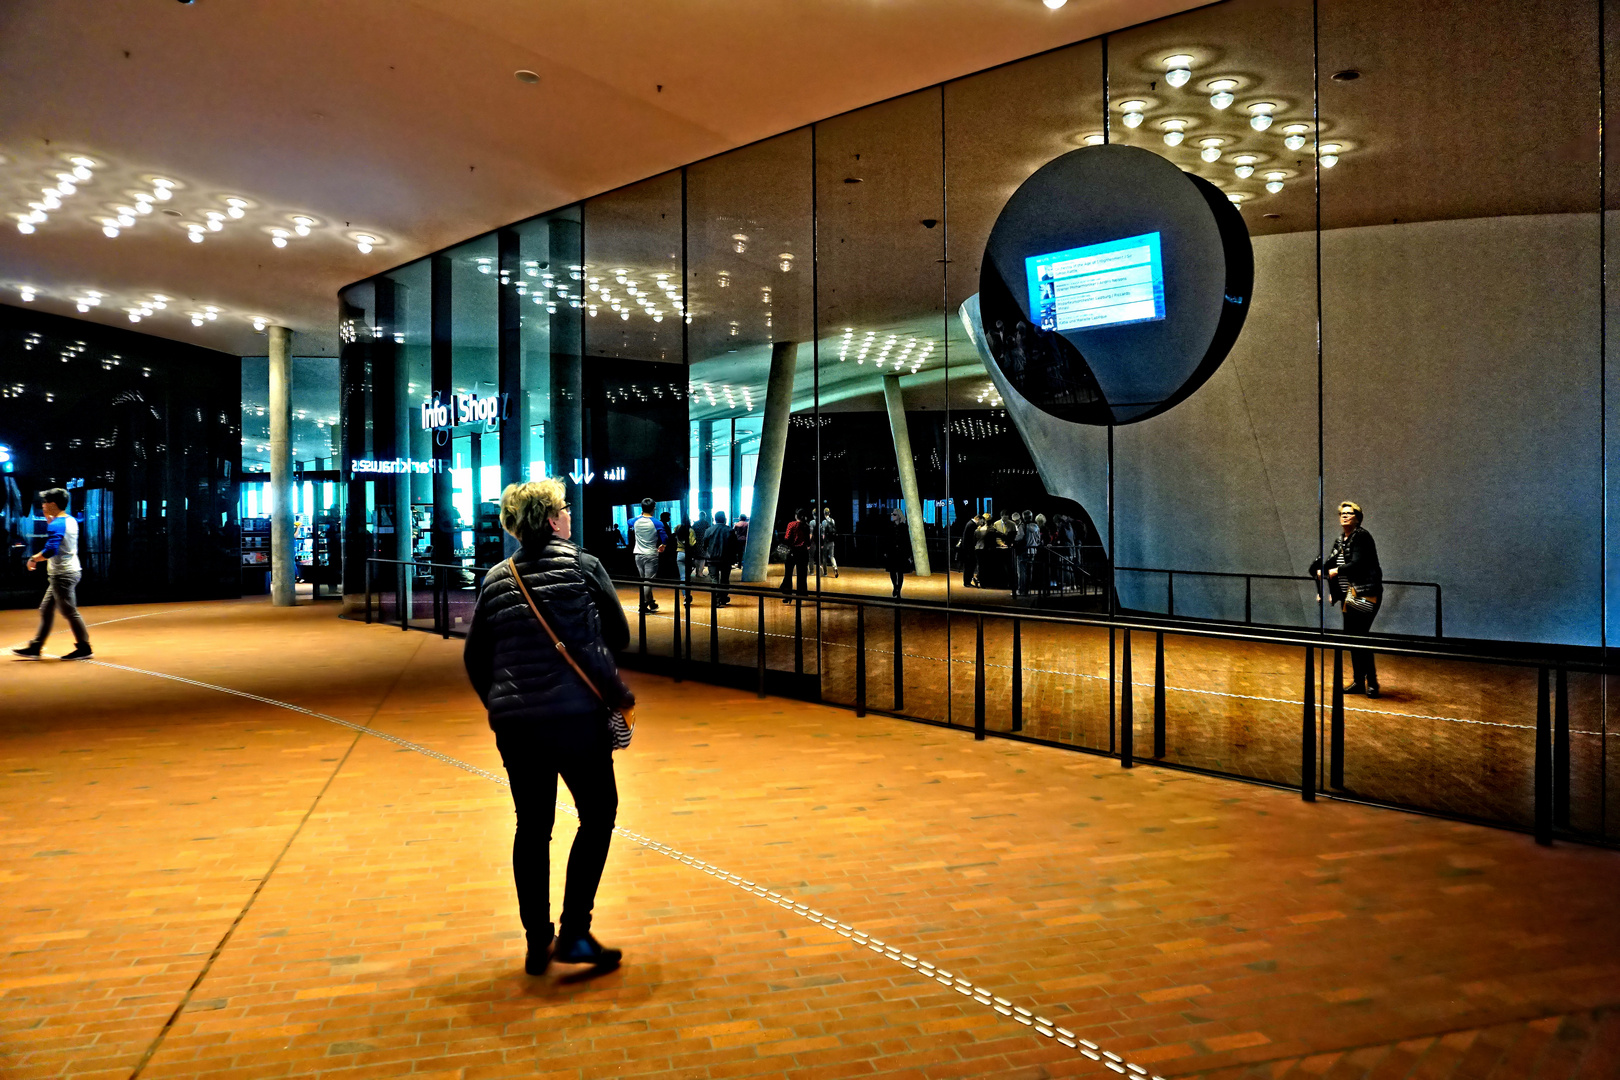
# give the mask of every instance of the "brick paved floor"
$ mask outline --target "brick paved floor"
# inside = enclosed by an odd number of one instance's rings
[[[1572,845],[1541,849],[1523,836],[1158,769],[1123,770],[1100,759],[836,709],[641,676],[638,741],[617,759],[623,809],[596,916],[599,936],[628,950],[623,970],[588,981],[525,977],[508,862],[511,812],[504,786],[419,749],[499,773],[498,755],[459,667],[460,642],[337,621],[329,605],[283,610],[249,601],[90,611],[101,665],[0,664],[0,885],[0,1073],[7,1077],[426,1076],[975,1077],[1137,1074],[1105,1054],[1162,1077],[1606,1077],[1620,1071],[1620,854]],[[371,735],[320,717],[148,672],[234,689],[371,729]],[[2,612],[0,638],[26,636],[28,613]],[[554,852],[566,851],[571,819],[560,814]]]

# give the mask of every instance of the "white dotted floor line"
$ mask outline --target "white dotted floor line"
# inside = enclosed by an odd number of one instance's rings
[[[791,898],[627,828],[616,825],[614,833],[773,904],[816,925],[835,931],[850,942],[914,971],[1057,1042],[1120,1074],[1159,1080],[1140,1065],[1134,1064],[1040,1015],[927,960],[902,950]],[[136,673],[218,692],[306,715],[397,745],[507,787],[508,778],[382,731],[286,702],[230,688],[157,671],[93,660],[84,662],[106,668]],[[577,808],[559,800],[557,808],[577,818]]]

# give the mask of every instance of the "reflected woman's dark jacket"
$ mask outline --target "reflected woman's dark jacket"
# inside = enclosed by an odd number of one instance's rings
[[[1366,597],[1380,597],[1382,593],[1382,572],[1374,539],[1366,530],[1358,527],[1351,535],[1338,537],[1325,560],[1317,559],[1310,568],[1314,577],[1319,570],[1325,576],[1327,571],[1337,568],[1339,572],[1336,576],[1326,579],[1332,603],[1342,603],[1350,586],[1356,586],[1358,595]]]

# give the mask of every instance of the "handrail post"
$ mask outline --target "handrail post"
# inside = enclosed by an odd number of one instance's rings
[[[1134,723],[1132,667],[1131,632],[1127,627],[1123,634],[1122,651],[1120,729],[1120,761],[1123,768],[1134,768]]]
[[[435,579],[435,598],[437,603],[436,624],[444,639],[448,640],[450,634],[449,599],[448,595],[449,583],[442,566],[436,570]]]
[[[403,632],[409,629],[409,595],[407,588],[410,583],[410,575],[414,570],[414,564],[402,564],[397,567],[398,572],[399,584],[396,594],[396,609],[399,615],[400,627]]]
[[[364,566],[365,602],[365,623],[369,626],[372,622],[372,581],[373,565],[372,560],[367,559]]]
[[[856,604],[856,646],[855,701],[856,717],[866,716],[867,697],[866,688],[866,658],[864,604]]]
[[[645,657],[647,653],[647,613],[645,607],[639,607],[638,624],[638,656]]]
[[[1330,746],[1330,787],[1339,790],[1344,790],[1345,735],[1343,669],[1343,650],[1336,648],[1334,654]]]
[[[1544,665],[1538,669],[1538,680],[1534,769],[1534,826],[1536,843],[1549,846],[1552,841],[1552,815],[1551,810],[1552,782],[1551,712],[1549,698],[1549,671]]]
[[[1012,645],[1012,731],[1021,731],[1023,727],[1023,683],[1021,637],[1021,620],[1015,617],[1012,621],[1013,640]]]
[[[1155,662],[1154,735],[1154,743],[1153,758],[1162,759],[1166,754],[1166,695],[1164,645],[1164,635],[1161,631],[1156,633]]]
[[[1115,752],[1117,727],[1116,718],[1116,697],[1117,693],[1116,676],[1116,627],[1109,625],[1109,667],[1108,684],[1109,738],[1109,753]]]
[[[1555,674],[1553,717],[1553,825],[1567,828],[1570,823],[1570,729],[1567,675],[1567,670],[1560,665]]]
[[[757,657],[757,680],[758,684],[757,693],[759,698],[764,698],[766,694],[766,674],[767,666],[766,643],[766,626],[764,600],[764,593],[759,593],[758,598]]]
[[[1441,585],[1435,584],[1436,594],[1435,635],[1437,639],[1443,638],[1443,590]]]
[[[794,645],[795,675],[804,675],[803,627],[803,604],[796,594],[794,604]]]
[[[677,588],[673,591],[672,600],[673,609],[672,614],[672,669],[674,681],[679,684],[682,680],[682,611],[680,590]]]
[[[717,594],[712,586],[708,591],[710,610],[710,663],[718,665],[720,661],[718,614]]]
[[[685,594],[683,604],[677,607],[678,618],[684,608],[685,631],[684,636],[684,662],[689,664],[693,658],[692,627],[691,615],[692,601],[692,594],[689,589]]]
[[[903,610],[897,606],[893,610],[893,711],[900,712],[904,709],[904,675],[903,664],[904,660],[903,641]]]
[[[1247,625],[1252,623],[1252,575],[1245,574],[1245,613],[1244,622]]]
[[[1175,613],[1174,582],[1174,571],[1167,571],[1167,614],[1173,617]]]
[[[974,727],[976,740],[983,740],[986,736],[985,729],[986,715],[985,706],[986,686],[984,628],[984,615],[976,615],[976,647],[974,709]]]
[[[1302,718],[1301,761],[1301,789],[1303,802],[1314,802],[1316,793],[1317,760],[1316,735],[1316,701],[1315,646],[1306,646]]]

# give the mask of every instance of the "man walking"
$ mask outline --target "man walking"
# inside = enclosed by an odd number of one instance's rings
[[[702,541],[713,581],[722,589],[729,585],[731,571],[735,562],[736,534],[732,526],[728,523],[725,511],[717,510],[714,515],[713,523]],[[715,601],[717,606],[724,606],[730,603],[729,593],[722,591],[717,594]]]
[[[818,526],[818,574],[824,576],[829,572],[835,578],[839,576],[838,567],[835,555],[836,524],[829,507],[824,506],[822,518]]]
[[[669,537],[661,521],[653,515],[656,503],[650,498],[644,498],[641,502],[641,514],[632,522],[633,556],[638,575],[644,583],[641,589],[640,612],[650,612],[659,610],[651,586],[646,583],[658,575],[660,556],[669,542]]]
[[[79,530],[77,521],[68,513],[69,495],[63,488],[52,488],[39,493],[41,508],[47,520],[47,538],[42,550],[28,557],[27,566],[31,572],[41,562],[45,562],[47,570],[47,589],[40,607],[40,623],[36,635],[26,647],[13,649],[15,656],[37,660],[41,655],[42,647],[52,628],[55,613],[59,610],[74,634],[76,648],[63,656],[64,661],[87,659],[93,656],[85,624],[76,606],[76,587],[81,577],[81,567],[77,553]]]

